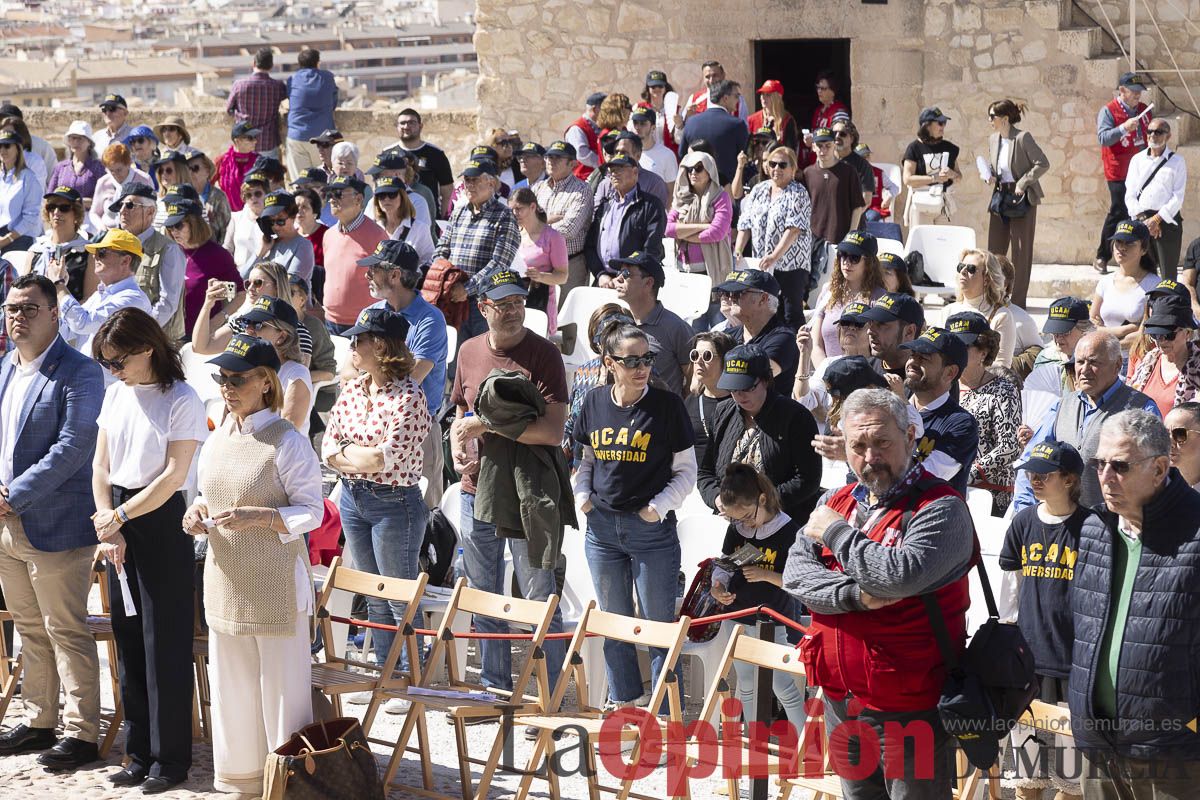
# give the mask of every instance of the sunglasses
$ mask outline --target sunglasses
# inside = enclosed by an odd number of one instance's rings
[[[101,108],[102,113],[107,114],[115,113],[121,107],[115,106],[106,106]]]
[[[331,189],[326,191],[325,195],[327,199],[340,201],[347,190],[341,189]]]
[[[636,369],[642,367],[651,367],[655,359],[655,354],[649,353],[642,356],[629,355],[627,356],[610,356],[614,362],[618,363],[628,369]]]
[[[259,199],[265,197],[265,192],[261,190],[256,190],[249,193],[247,197],[254,199]]]
[[[624,268],[617,273],[617,277],[626,280],[637,277],[650,277],[647,275],[639,276],[638,274],[627,268]]]
[[[836,131],[834,134],[836,138],[845,138],[850,135],[844,130],[842,131]]]
[[[727,292],[722,292],[720,293],[722,297],[726,297],[736,303],[740,301],[744,295],[760,293],[759,290],[746,289]]]
[[[773,161],[768,161],[767,167],[773,169],[785,169],[790,168],[791,165],[790,162],[784,161]]]
[[[273,219],[271,223],[271,227],[285,227],[289,221],[290,218],[285,215],[281,215]]]
[[[188,167],[189,171],[193,173],[198,173],[205,169],[205,166],[202,164],[196,163],[198,164],[189,164]]]
[[[1196,433],[1200,434],[1200,430],[1179,427],[1170,430],[1170,434],[1172,442],[1181,446],[1185,445],[1189,439],[1191,433]]]
[[[264,328],[272,328],[276,330],[282,330],[275,323],[268,321],[253,321],[253,322],[244,322],[245,329],[249,331],[258,331]]]
[[[684,168],[690,174],[699,174],[705,172],[703,165],[698,164]]]
[[[96,357],[96,362],[103,368],[113,372],[124,370],[128,356],[124,357],[115,359],[107,359],[100,357]]]
[[[52,204],[47,203],[45,208],[48,214],[59,212],[66,213],[72,211],[72,206],[70,205],[56,203]]]
[[[239,388],[245,384],[248,380],[248,376],[240,374],[228,375],[224,375],[220,373],[214,373],[211,377],[220,387],[231,386],[235,388]]]
[[[171,225],[164,225],[165,229],[169,231],[179,231],[183,229],[186,223],[185,219],[181,221]]]
[[[1159,129],[1148,129],[1147,133],[1151,136],[1167,135],[1170,132],[1166,129],[1161,128]]]
[[[712,362],[716,357],[714,353],[709,350],[701,351],[697,349],[692,349],[689,354],[690,361],[693,363],[697,363],[702,362],[706,364]]]
[[[851,254],[842,252],[838,252],[838,256],[839,260],[849,264],[857,264],[861,262],[863,257],[859,254]]]
[[[960,274],[966,273],[969,276],[974,276],[978,271],[978,266],[972,264],[960,263],[956,267],[956,272]]]
[[[1149,460],[1154,457],[1146,457],[1135,461],[1115,460],[1108,460],[1096,458],[1092,458],[1088,460],[1089,467],[1095,470],[1098,475],[1103,473],[1106,468],[1111,468],[1113,472],[1120,476],[1126,475],[1131,469],[1135,465]]]
[[[266,284],[266,279],[260,278],[255,278],[251,279],[246,279],[243,286],[247,289],[253,288],[258,289],[262,288]]]
[[[150,140],[145,137],[135,137],[130,140],[130,143],[135,145],[148,143]]]
[[[29,303],[27,304],[6,304],[1,307],[6,316],[13,317],[23,316],[27,319],[32,319],[36,318],[42,306],[38,304]]]
[[[1177,329],[1167,334],[1150,334],[1150,338],[1157,343],[1163,343],[1173,341],[1179,333],[1181,329]]]
[[[154,207],[152,203],[140,203],[133,201],[128,201],[128,200],[120,205],[119,210],[126,211],[131,211],[140,208],[152,208]]]
[[[103,260],[113,251],[108,248],[102,248],[95,251],[95,258],[98,260]]]
[[[0,150],[16,149],[16,145],[13,143],[0,143]]]

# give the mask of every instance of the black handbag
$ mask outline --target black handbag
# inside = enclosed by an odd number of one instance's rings
[[[384,789],[375,760],[359,721],[353,718],[337,718],[311,724],[292,735],[288,741],[266,757],[263,800],[384,800]]]
[[[993,191],[988,208],[989,212],[1007,219],[1021,218],[1026,216],[1030,209],[1030,203],[1025,195],[1018,195],[1013,191],[998,187]]]

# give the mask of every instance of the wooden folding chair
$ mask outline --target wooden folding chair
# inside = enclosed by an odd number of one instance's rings
[[[402,698],[412,703],[396,743],[370,738],[373,743],[393,746],[393,751],[385,773],[385,786],[391,787],[400,762],[406,752],[418,753],[421,760],[423,787],[395,783],[411,794],[451,800],[450,796],[434,791],[426,719],[427,710],[444,711],[455,726],[462,799],[486,798],[489,783],[502,754],[506,738],[512,734],[511,726],[502,726],[486,762],[470,757],[466,739],[465,720],[544,710],[550,696],[549,679],[542,646],[558,604],[558,595],[552,595],[543,602],[504,596],[469,588],[464,577],[455,586],[425,668],[410,657],[411,682],[384,672],[378,699]],[[509,691],[466,682],[456,653],[453,621],[459,612],[485,617],[532,630],[528,657]],[[422,690],[487,693],[496,699],[427,694]],[[430,678],[443,657],[446,661],[447,684],[435,686]],[[471,764],[483,765],[485,769],[477,794],[472,793]],[[408,748],[408,742],[415,726],[417,730],[419,749]],[[532,695],[526,690],[536,670],[536,684]]]
[[[13,618],[9,611],[0,608],[0,721],[5,717],[20,681],[22,662],[20,656],[9,653],[2,631],[2,626],[12,624]]]
[[[352,569],[343,565],[340,557],[335,557],[331,563],[317,607],[317,617],[326,645],[323,650],[325,659],[312,665],[312,685],[329,696],[337,715],[342,716],[341,696],[349,693],[370,692],[372,696],[362,723],[364,734],[368,735],[383,698],[379,692],[383,675],[393,676],[403,648],[407,646],[409,664],[419,664],[419,652],[413,625],[428,578],[424,571],[414,580],[385,577]],[[401,630],[395,637],[382,666],[363,660],[338,656],[329,644],[333,641],[333,624],[327,606],[335,589],[369,598],[406,604],[404,615],[398,626]],[[401,676],[406,683],[409,676]]]
[[[667,723],[675,722],[682,725],[682,705],[678,683],[674,670],[683,649],[691,619],[685,616],[673,623],[653,621],[605,612],[597,609],[595,600],[590,600],[578,623],[564,662],[564,666],[548,706],[550,712],[531,711],[517,714],[514,721],[518,725],[532,727],[539,731],[533,752],[523,773],[516,800],[528,797],[533,777],[545,777],[549,782],[551,798],[561,798],[558,777],[551,765],[555,754],[555,736],[569,725],[574,732],[581,731],[588,737],[581,749],[587,761],[589,798],[598,800],[600,791],[616,793],[618,799],[662,800],[662,797],[633,793],[633,777],[624,780],[618,788],[600,785],[593,744],[598,741],[606,720],[611,714],[588,704],[588,684],[581,651],[588,634],[648,648],[661,648],[668,651],[652,693],[648,708],[656,711],[667,698],[669,713]],[[640,729],[625,727],[620,732],[621,738],[635,741],[629,763],[639,763],[643,746]],[[565,712],[562,708],[568,684],[573,677],[576,686],[577,710]],[[686,783],[681,794],[676,797],[688,797]]]
[[[124,719],[123,705],[120,688],[118,655],[112,625],[111,610],[109,600],[109,584],[106,565],[98,551],[93,563],[93,580],[98,587],[102,613],[98,615],[88,615],[87,620],[89,629],[98,644],[103,643],[107,646],[109,674],[114,698],[114,711],[110,714],[101,714],[101,719],[107,721],[108,726],[98,745],[100,758],[106,758],[116,739]]]
[[[719,753],[706,753],[695,736],[689,742],[689,764],[718,767],[729,758],[730,748],[735,747],[724,733],[726,722],[740,722],[741,718],[726,715],[723,701],[733,696],[727,678],[736,661],[802,678],[806,673],[794,647],[754,638],[754,629],[736,623],[715,671],[698,720],[710,721],[719,713],[723,742]],[[789,777],[798,774],[801,759],[807,748],[810,731],[816,731],[815,726],[805,724],[797,734],[796,742],[776,744],[764,739],[752,739],[749,735],[749,725],[745,727],[740,741],[741,753],[739,764],[761,766],[761,774]],[[726,778],[730,798],[739,797],[739,777]]]

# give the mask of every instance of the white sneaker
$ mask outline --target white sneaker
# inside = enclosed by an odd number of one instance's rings
[[[344,694],[342,698],[343,702],[352,705],[368,705],[372,696],[372,692],[365,691],[360,692]]]
[[[396,715],[408,713],[411,707],[411,702],[402,698],[393,698],[384,703],[383,710],[386,713]]]

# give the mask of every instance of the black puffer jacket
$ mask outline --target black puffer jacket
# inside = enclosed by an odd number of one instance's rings
[[[1118,720],[1099,719],[1094,700],[1096,679],[1100,669],[1101,647],[1112,600],[1113,538],[1120,535],[1117,515],[1101,506],[1097,509],[1105,523],[1102,536],[1095,527],[1084,527],[1071,590],[1074,631],[1073,663],[1069,681],[1069,702],[1076,744],[1081,750],[1138,759],[1200,760],[1200,735],[1187,727],[1200,713],[1200,494],[1191,489],[1175,469],[1171,469],[1164,489],[1144,507],[1142,552],[1129,605],[1116,679]]]

